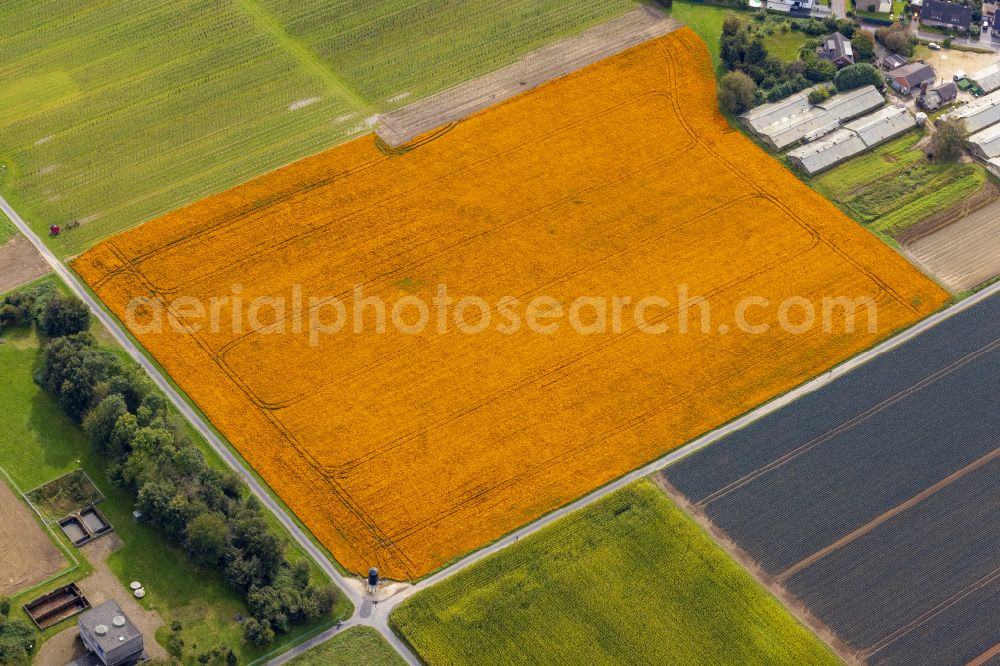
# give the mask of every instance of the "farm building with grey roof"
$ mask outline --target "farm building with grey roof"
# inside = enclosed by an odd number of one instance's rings
[[[1000,63],[995,63],[971,75],[969,78],[981,88],[984,93],[990,93],[996,90],[1000,89]]]
[[[841,123],[855,118],[884,104],[884,97],[871,85],[836,95],[814,106],[808,104],[808,90],[796,95],[794,100],[790,98],[777,103],[762,105],[742,115],[743,121],[774,149],[782,150],[802,141],[814,140],[837,129]]]
[[[962,106],[946,114],[942,118],[951,119],[964,119],[969,133],[975,133],[1000,121],[1000,89]]]
[[[788,153],[789,160],[810,175],[818,173],[905,132],[915,126],[915,119],[905,108],[889,106],[848,123],[838,130],[817,141],[807,144]]]
[[[967,143],[972,153],[976,156],[985,161],[995,158],[1000,157],[1000,123],[986,128],[981,131],[974,134],[967,139]]]

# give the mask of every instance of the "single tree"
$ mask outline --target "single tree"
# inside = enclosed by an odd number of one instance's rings
[[[720,81],[718,94],[721,108],[730,113],[738,113],[748,110],[753,104],[756,85],[752,79],[741,71],[727,72]]]
[[[837,88],[841,92],[858,88],[867,85],[873,85],[879,88],[884,87],[884,80],[882,75],[877,68],[870,64],[866,63],[862,63],[847,66],[838,71],[834,78],[834,83]]]
[[[935,130],[930,142],[931,156],[939,161],[951,162],[957,160],[961,155],[964,142],[969,133],[964,119],[958,118],[952,119],[940,118],[934,124]]]
[[[855,62],[871,61],[875,51],[875,41],[873,36],[869,33],[863,30],[857,30],[851,40],[851,45],[854,56]]]
[[[186,535],[185,548],[190,557],[197,563],[209,566],[215,566],[220,562],[226,551],[228,544],[228,527],[224,518],[221,514],[214,512],[203,512],[189,522],[186,529]]]

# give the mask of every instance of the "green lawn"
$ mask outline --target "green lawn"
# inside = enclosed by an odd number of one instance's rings
[[[92,452],[80,428],[66,417],[56,403],[33,382],[32,373],[39,361],[40,339],[28,329],[4,331],[5,342],[0,348],[0,431],[0,463],[22,490],[30,489],[78,467],[84,469],[107,498],[100,506],[126,545],[108,558],[109,566],[123,583],[137,579],[143,581],[148,593],[142,604],[158,611],[165,621],[156,638],[165,640],[171,621],[178,620],[184,625],[181,634],[186,644],[185,663],[195,663],[196,654],[219,644],[235,647],[242,663],[250,663],[265,652],[241,644],[241,629],[233,617],[238,613],[246,615],[247,610],[240,596],[230,588],[219,572],[195,566],[152,528],[133,522],[131,496],[107,482],[102,459]],[[331,618],[324,622],[302,628],[285,638],[284,646],[333,622]],[[81,556],[81,568],[63,577],[59,583],[77,580],[89,573],[90,567]],[[203,443],[196,439],[211,464],[222,466],[222,461]],[[336,611],[337,618],[351,614],[350,603],[344,598]],[[293,560],[305,557],[296,547],[290,545],[288,555]],[[36,592],[22,594],[14,601],[17,608]],[[46,638],[72,622],[46,631]],[[106,342],[107,335],[95,327],[95,333]],[[313,572],[317,580],[324,580],[317,567]],[[52,281],[63,288],[56,278],[51,276],[41,279]]]
[[[916,146],[923,136],[922,132],[914,131],[884,145],[871,152],[849,161],[811,180],[814,188],[878,234],[890,237],[934,214],[950,208],[982,188],[988,179],[985,170],[977,164],[949,164],[929,162]]]
[[[85,3],[60,0],[10,0],[0,4],[0,24],[8,27],[0,41],[0,189],[42,235],[51,223],[63,224],[64,233],[48,242],[61,257],[78,253],[98,240],[157,215],[368,131],[374,115],[509,63],[528,50],[635,8],[633,0],[511,0],[507,2],[434,0],[415,3],[404,0],[334,3],[323,0],[172,0],[97,0]],[[71,220],[81,221],[78,228],[65,228]]]
[[[290,661],[288,666],[402,666],[406,663],[375,629],[365,626],[356,626],[348,629],[325,642]]]
[[[668,664],[836,664],[837,660],[826,646],[796,620],[649,481],[642,481],[568,517],[402,603],[390,620],[428,665],[516,663],[559,664],[606,664],[635,663]]]
[[[776,29],[774,34],[765,36],[764,41],[766,47],[769,53],[778,57],[786,61],[792,61],[797,60],[800,52],[807,37],[804,33],[797,31],[780,32]]]
[[[674,2],[670,11],[670,17],[683,22],[695,32],[707,44],[718,72],[720,65],[720,41],[723,23],[727,14],[735,12],[730,9],[698,3],[684,2],[678,0]]]

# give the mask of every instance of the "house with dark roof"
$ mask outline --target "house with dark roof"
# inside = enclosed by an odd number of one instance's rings
[[[912,91],[920,89],[921,84],[926,82],[931,83],[934,81],[935,77],[934,71],[931,66],[923,63],[913,63],[897,68],[889,73],[890,83],[893,88],[902,95],[909,95]]]
[[[932,89],[923,90],[917,100],[918,106],[928,111],[932,112],[957,99],[958,93],[958,86],[953,82],[948,82]],[[929,85],[925,83],[924,86]]]
[[[817,48],[817,54],[821,57],[834,63],[838,68],[854,64],[854,56],[851,42],[839,32],[836,32],[823,38],[820,45]]]
[[[920,24],[956,30],[962,32],[968,32],[972,18],[972,11],[971,7],[941,0],[925,0],[920,13]]]

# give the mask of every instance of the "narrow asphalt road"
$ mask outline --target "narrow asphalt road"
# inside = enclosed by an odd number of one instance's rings
[[[263,485],[247,469],[243,462],[215,433],[211,426],[186,402],[161,373],[140,350],[115,319],[108,314],[84,286],[80,279],[66,264],[59,260],[4,198],[0,197],[0,208],[13,223],[34,245],[59,277],[65,282],[72,292],[84,301],[121,347],[143,368],[181,414],[190,422],[231,469],[239,475],[257,498],[270,510],[303,550],[308,553],[354,605],[356,618],[363,603],[362,598],[333,564],[274,499]],[[376,626],[390,643],[412,664],[420,664],[401,640],[385,626]]]
[[[831,9],[834,16],[839,19],[846,19],[846,13],[845,0],[831,0]]]
[[[128,353],[145,369],[178,409],[199,431],[220,455],[245,481],[252,491],[278,518],[298,542],[332,578],[355,605],[356,614],[339,629],[330,629],[298,645],[268,663],[280,665],[351,626],[368,625],[379,631],[410,664],[420,664],[415,656],[388,626],[388,618],[394,608],[420,591],[442,581],[560,519],[597,501],[616,491],[677,461],[788,405],[803,396],[829,384],[854,369],[909,341],[946,320],[1000,293],[1000,282],[923,320],[905,331],[837,366],[828,372],[726,424],[692,441],[680,448],[555,511],[458,561],[381,602],[375,603],[359,594],[275,501],[261,484],[246,469],[243,464],[215,434],[211,428],[181,397],[124,332],[116,320],[109,316],[83,286],[75,274],[53,254],[1,196],[0,208],[39,250],[54,270],[89,307]]]

